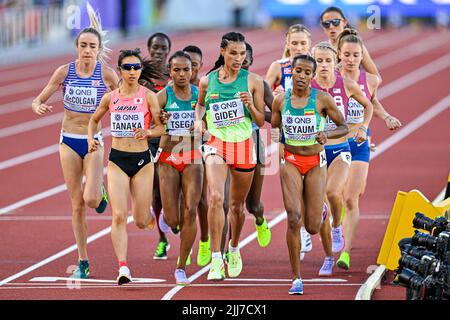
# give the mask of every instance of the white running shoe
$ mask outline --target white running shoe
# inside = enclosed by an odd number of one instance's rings
[[[305,252],[303,253],[310,252],[312,249],[312,242],[310,234],[308,233],[304,227],[301,227],[300,233],[301,243],[301,252]]]
[[[334,257],[325,257],[324,262],[319,272],[319,276],[332,276],[332,271],[334,264]]]
[[[122,266],[119,270],[119,274],[117,278],[118,284],[118,285],[122,285],[127,283],[132,282],[132,279],[130,271],[128,267],[126,266]]]
[[[343,235],[342,228],[341,224],[340,226],[336,228],[332,228],[331,234],[332,236],[332,252],[335,253],[340,253],[343,249],[345,245],[345,241]]]

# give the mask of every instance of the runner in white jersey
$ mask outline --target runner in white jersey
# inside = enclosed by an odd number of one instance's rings
[[[90,272],[87,249],[87,234],[86,205],[91,208],[95,208],[98,213],[102,213],[106,209],[107,199],[106,191],[103,185],[103,143],[100,124],[96,128],[96,138],[100,144],[99,151],[95,154],[88,154],[87,132],[88,122],[98,106],[102,97],[106,91],[117,89],[118,77],[114,71],[100,62],[105,58],[106,52],[104,35],[98,17],[88,4],[88,10],[91,26],[82,30],[75,39],[75,45],[79,57],[74,62],[60,66],[56,69],[49,82],[39,95],[33,100],[32,107],[33,112],[40,116],[53,111],[53,107],[46,104],[49,99],[59,88],[63,86],[64,114],[61,131],[59,151],[62,170],[72,206],[72,225],[77,244],[79,259],[79,265],[72,276],[79,278],[88,278]],[[85,173],[86,183],[83,190],[82,178]]]

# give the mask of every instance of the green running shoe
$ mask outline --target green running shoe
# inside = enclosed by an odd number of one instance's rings
[[[170,244],[167,242],[161,241],[159,242],[154,254],[153,259],[158,260],[167,260],[167,252],[168,252],[170,248]]]
[[[186,261],[185,265],[188,266],[191,264],[191,260],[192,248],[191,250]],[[180,256],[178,256],[177,263],[178,266],[180,261]]]
[[[336,261],[336,266],[342,269],[348,270],[350,267],[350,258],[349,253],[345,252],[342,252],[337,262]]]
[[[87,279],[89,276],[89,262],[86,260],[82,261],[79,261],[79,264],[78,268],[76,268],[72,274],[72,278],[83,279]]]
[[[207,278],[207,280],[218,281],[225,279],[225,269],[224,264],[222,259],[212,259],[210,269]]]
[[[229,277],[232,278],[238,277],[242,270],[243,266],[242,259],[239,250],[237,252],[233,252],[229,251],[228,272]],[[230,239],[229,248],[231,245],[231,241]]]
[[[102,184],[101,189],[102,195],[102,199],[98,207],[95,209],[97,213],[102,214],[105,210],[107,206],[108,202],[108,197],[106,189],[104,185],[105,184]]]
[[[197,265],[201,267],[203,267],[207,265],[211,260],[210,238],[211,237],[208,237],[208,241],[204,242],[200,240],[199,242],[199,246],[197,258]]]
[[[262,224],[261,225],[257,225],[255,221],[255,225],[257,232],[257,239],[260,246],[261,247],[267,247],[271,240],[271,232],[269,226],[268,226],[266,218],[264,218],[264,220]]]

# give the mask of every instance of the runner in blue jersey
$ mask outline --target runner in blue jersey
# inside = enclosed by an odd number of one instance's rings
[[[99,61],[104,59],[108,50],[105,46],[104,32],[103,32],[97,16],[89,5],[88,8],[91,26],[82,30],[76,38],[75,42],[78,58],[73,62],[58,67],[52,76],[49,82],[39,95],[33,100],[32,107],[33,112],[40,116],[53,111],[53,107],[46,104],[50,97],[62,86],[63,91],[64,113],[60,138],[60,160],[65,181],[72,205],[72,225],[77,244],[79,259],[78,267],[72,276],[79,278],[88,278],[90,272],[87,249],[87,234],[86,205],[91,208],[95,208],[98,213],[104,212],[108,201],[106,191],[103,185],[103,164],[104,150],[100,124],[97,128],[95,137],[100,143],[99,152],[92,154],[88,153],[87,133],[89,120],[99,104],[101,99],[106,92],[116,89],[118,85],[118,78],[114,70],[108,67]],[[83,190],[82,177],[86,174],[86,183]]]

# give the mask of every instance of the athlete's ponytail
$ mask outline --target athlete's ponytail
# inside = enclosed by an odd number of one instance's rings
[[[363,52],[364,48],[363,42],[359,36],[357,30],[352,28],[347,28],[341,32],[336,41],[337,45],[337,54],[338,62],[342,61],[341,60],[340,58],[340,54],[343,44],[346,43],[356,43],[360,45]]]
[[[221,41],[220,47],[224,49],[227,47],[230,41],[235,42],[244,42],[245,44],[245,36],[238,32],[230,32],[225,34],[224,34]],[[206,75],[216,70],[222,66],[224,66],[225,62],[224,58],[222,54],[221,53],[219,57],[217,60],[214,65],[212,69],[208,71]]]
[[[97,36],[99,43],[99,53],[97,58],[100,62],[104,63],[110,57],[108,57],[112,50],[105,45],[110,41],[106,40],[106,35],[108,31],[102,29],[101,20],[99,14],[95,12],[91,5],[87,1],[86,7],[87,5],[87,11],[89,16],[90,26],[82,29],[75,39],[75,44],[78,48],[78,42],[81,35],[85,33],[91,33]]]

